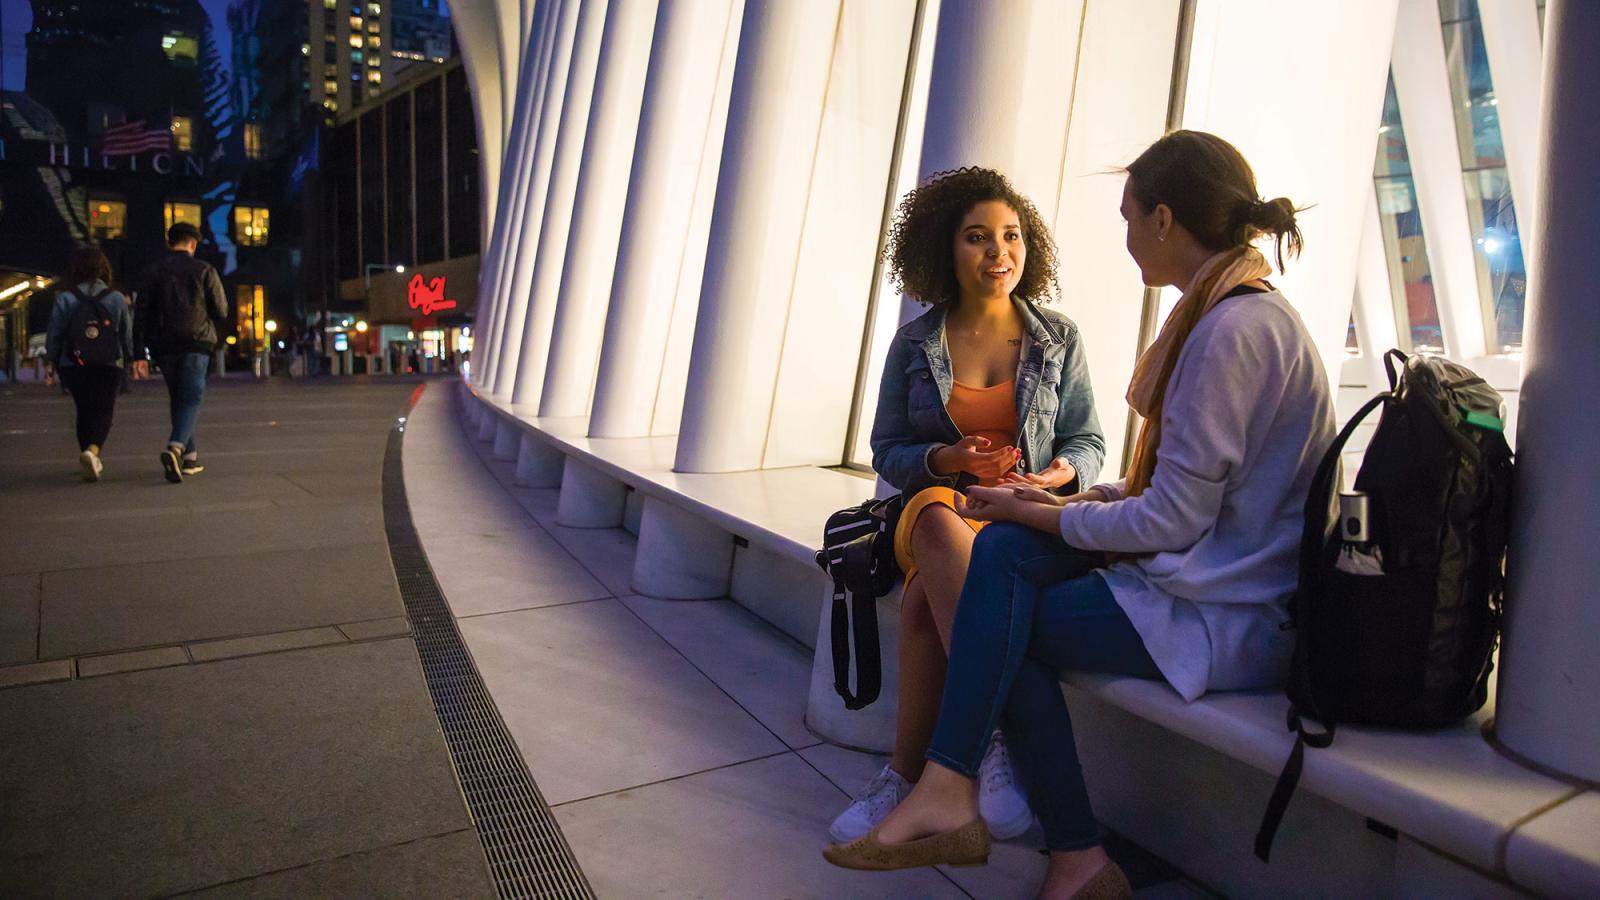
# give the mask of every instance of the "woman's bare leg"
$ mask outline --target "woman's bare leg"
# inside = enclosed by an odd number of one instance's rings
[[[894,753],[890,761],[891,768],[909,781],[916,782],[921,776],[925,762],[925,756],[937,719],[945,676],[947,657],[923,588],[924,580],[919,574],[907,584],[901,597],[898,702]]]
[[[943,504],[928,505],[917,518],[912,535],[912,545],[919,572],[941,643],[947,655],[956,610],[968,568],[976,533],[954,510]]]

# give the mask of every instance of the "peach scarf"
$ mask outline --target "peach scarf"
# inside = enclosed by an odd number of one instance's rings
[[[1126,496],[1137,496],[1150,486],[1156,462],[1156,453],[1161,440],[1161,420],[1166,391],[1183,346],[1199,321],[1231,291],[1242,285],[1265,278],[1272,270],[1265,257],[1252,247],[1247,246],[1215,254],[1200,267],[1190,288],[1182,297],[1163,325],[1159,335],[1138,360],[1126,395],[1127,403],[1144,417],[1126,478],[1124,491]]]

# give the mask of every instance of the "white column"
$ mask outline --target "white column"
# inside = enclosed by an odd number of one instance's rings
[[[480,358],[483,364],[475,379],[480,383],[490,383],[495,365],[492,354],[498,332],[495,326],[502,313],[504,302],[503,280],[507,246],[515,230],[516,216],[510,212],[528,174],[535,92],[532,88],[538,71],[539,55],[524,44],[516,86],[517,97],[502,175],[506,183],[500,192],[494,227],[483,243],[480,289],[481,326],[479,330],[483,337]],[[555,0],[540,5],[539,16],[546,19]]]
[[[1306,256],[1288,263],[1288,274],[1273,279],[1298,310],[1316,342],[1331,379],[1338,376],[1354,293],[1356,264],[1368,199],[1395,21],[1396,0],[1351,0],[1338,4],[1284,3],[1274,0],[1198,0],[1185,98],[1184,126],[1213,132],[1237,146],[1252,166],[1264,197],[1286,196],[1299,205],[1316,205],[1299,216],[1307,247]]]
[[[1180,0],[1120,0],[1116,3],[1088,3],[1073,86],[1060,199],[1054,222],[1063,292],[1059,308],[1078,325],[1086,350],[1106,452],[1100,479],[1116,479],[1123,450],[1128,412],[1124,395],[1137,355],[1144,289],[1137,266],[1125,250],[1125,229],[1119,212],[1124,179],[1104,174],[1109,167],[1128,164],[1165,131],[1172,83],[1171,63],[1177,46]]]
[[[1595,302],[1592,256],[1600,241],[1600,207],[1591,188],[1600,181],[1600,90],[1600,5],[1586,0],[1551,0],[1548,6],[1536,203],[1541,210],[1531,272],[1519,417],[1517,492],[1509,567],[1510,585],[1496,715],[1497,736],[1516,753],[1576,777],[1600,782],[1600,640],[1600,557],[1593,544],[1600,527],[1600,482],[1591,463],[1595,446],[1600,446],[1600,419],[1593,414],[1594,386],[1600,382],[1600,305]]]
[[[538,410],[541,416],[580,416],[588,413],[613,277],[657,10],[657,0],[611,0],[608,8],[589,117],[585,132],[581,169],[575,190],[571,227],[566,244],[547,369]]]
[[[1037,208],[1046,221],[1054,221],[1060,193],[1078,35],[1083,16],[1083,0],[1013,0],[1001,3],[954,2],[940,5],[929,102],[920,167],[921,176],[973,164],[1000,170]],[[1166,59],[1158,55],[1148,62],[1163,66]]]
[[[781,0],[752,0],[746,5],[711,230],[711,241],[697,321],[675,467],[685,472],[721,472],[759,468],[783,333],[809,190],[809,180],[794,175],[813,169],[841,0],[800,4]]]
[[[1478,4],[1494,90],[1504,152],[1525,260],[1533,251],[1531,241],[1536,213],[1535,169],[1539,151],[1538,143],[1542,42],[1535,0],[1494,0]]]
[[[532,259],[531,282],[519,347],[508,333],[507,350],[517,354],[514,380],[497,376],[497,391],[509,390],[513,404],[537,404],[542,390],[549,353],[551,331],[557,305],[563,301],[559,290],[582,156],[608,5],[607,0],[586,0],[579,13],[552,164],[538,238],[537,251]]]
[[[489,234],[494,222],[493,214],[498,196],[498,184],[507,122],[503,122],[501,111],[502,92],[510,89],[502,80],[502,62],[495,34],[496,22],[495,0],[454,0],[451,21],[459,44],[474,106],[480,166],[480,206],[481,234]]]
[[[709,226],[737,46],[742,0],[661,0],[647,76],[590,421],[591,437],[632,437],[650,435],[672,334],[692,328]],[[680,281],[688,270],[695,270],[693,289],[680,290]],[[720,37],[721,53],[706,52],[708,45]]]
[[[1454,103],[1450,89],[1437,0],[1400,0],[1393,46],[1393,75],[1417,197],[1446,351],[1451,358],[1468,361],[1485,355],[1486,333],[1459,149]]]
[[[566,98],[577,24],[584,0],[562,0],[544,76],[538,88],[539,103],[529,178],[525,180],[519,198],[517,229],[506,252],[510,254],[505,263],[503,316],[497,327],[497,346],[494,352],[494,374],[490,389],[502,396],[509,395],[518,366],[522,335],[528,304],[528,287],[544,222],[543,216],[551,175],[551,161],[554,156]]]

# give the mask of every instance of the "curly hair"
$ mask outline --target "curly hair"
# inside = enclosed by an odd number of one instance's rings
[[[922,303],[931,304],[959,298],[959,287],[954,271],[952,245],[964,215],[977,204],[994,200],[1005,204],[1017,213],[1026,250],[1026,259],[1014,295],[1038,302],[1049,302],[1057,296],[1057,249],[1052,235],[1034,205],[1012,187],[1009,181],[997,171],[974,166],[936,173],[905,196],[899,204],[884,253],[893,287]]]

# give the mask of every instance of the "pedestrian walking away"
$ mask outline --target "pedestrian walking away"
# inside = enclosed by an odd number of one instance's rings
[[[177,483],[204,470],[199,460],[195,433],[211,356],[228,321],[228,309],[220,277],[211,265],[194,257],[201,235],[191,223],[175,223],[167,233],[169,253],[148,268],[135,284],[134,345],[140,355],[145,349],[160,369],[170,397],[171,430],[167,445],[158,455],[167,481]],[[134,364],[134,377],[147,377],[149,364],[141,358]]]
[[[104,472],[101,454],[111,428],[117,394],[126,388],[129,362],[134,359],[132,314],[125,296],[109,287],[113,277],[109,261],[96,246],[82,246],[72,252],[63,280],[67,288],[58,295],[47,326],[46,360],[73,398],[76,412],[76,435],[80,452],[78,459],[84,481],[97,482]]]

